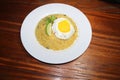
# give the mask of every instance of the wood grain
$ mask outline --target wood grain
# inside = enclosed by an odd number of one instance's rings
[[[71,1],[65,0],[1,0],[0,3],[0,80],[120,80],[120,5],[107,2],[104,0],[69,0]],[[46,4],[50,3],[54,3],[55,2],[68,4],[74,6],[82,11],[88,18],[91,24],[92,28],[92,39],[91,43],[89,47],[82,56],[81,56],[77,59],[71,62],[65,64],[59,65],[52,65],[43,63],[35,59],[26,52],[22,45],[20,38],[20,31],[21,25],[25,17],[26,17],[28,13],[37,7]]]

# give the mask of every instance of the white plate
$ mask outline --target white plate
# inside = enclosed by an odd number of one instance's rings
[[[56,3],[50,3],[52,4],[47,4],[39,7],[35,9],[27,15],[24,21],[23,22],[21,29],[21,40],[23,45],[30,55],[31,55],[35,58],[43,62],[53,64],[59,64],[69,62],[77,58],[85,52],[85,51],[88,47],[90,43],[92,35],[92,32],[90,24],[86,16],[78,9],[72,6],[66,4]],[[74,43],[70,48],[64,50],[56,51],[51,50],[47,49],[40,45],[36,39],[35,34],[35,29],[37,25],[41,18],[42,18],[48,15],[53,14],[57,14],[55,13],[61,14],[65,14],[71,18],[72,18],[75,23],[76,23],[78,30],[78,37]]]

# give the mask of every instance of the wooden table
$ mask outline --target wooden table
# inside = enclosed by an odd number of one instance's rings
[[[52,0],[1,0],[0,3],[0,80],[120,80],[120,4],[113,3],[107,2],[103,0]],[[29,12],[38,7],[45,4],[49,3],[53,3],[55,2],[68,4],[74,6],[82,11],[88,18],[92,26],[92,40],[89,47],[82,56],[75,60],[69,63],[58,65],[52,65],[43,63],[35,59],[27,53],[23,46],[22,45],[20,38],[20,31],[21,25],[24,19],[28,14]]]

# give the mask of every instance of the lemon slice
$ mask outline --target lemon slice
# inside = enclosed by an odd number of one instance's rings
[[[50,37],[52,30],[51,32],[52,23],[49,23],[46,27],[46,31],[47,35],[49,35]]]

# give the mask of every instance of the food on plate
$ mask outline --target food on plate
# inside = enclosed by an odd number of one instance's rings
[[[73,26],[69,20],[65,18],[59,18],[55,20],[53,25],[52,28],[53,32],[57,38],[62,39],[68,39],[73,35],[75,31]]]
[[[38,24],[35,30],[35,33],[37,41],[43,46],[48,49],[57,50],[62,50],[67,48],[71,46],[75,41],[78,35],[78,32],[77,27],[75,23],[71,18],[64,14],[51,14],[53,15],[49,15],[41,19]]]
[[[54,21],[56,18],[55,16],[51,16],[47,18],[46,23],[46,31],[47,35],[49,35],[50,36],[52,31],[51,30],[52,25]]]

